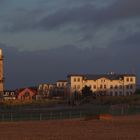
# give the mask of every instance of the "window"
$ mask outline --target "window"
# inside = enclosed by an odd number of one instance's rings
[[[74,82],[76,82],[76,78],[74,78]]]
[[[77,89],[80,89],[80,85],[77,85]]]
[[[64,83],[62,83],[62,87],[64,87]]]
[[[113,92],[110,92],[110,96],[113,96]]]
[[[112,86],[111,84],[110,89],[113,89],[113,85]]]
[[[118,92],[115,92],[115,96],[119,95],[118,94]]]
[[[122,92],[119,92],[119,95],[122,96]]]
[[[126,88],[129,89],[129,85],[127,85]]]
[[[129,78],[127,78],[126,81],[129,82]]]
[[[133,78],[130,78],[130,81],[133,82]]]
[[[29,92],[25,92],[25,97],[28,97],[30,95]]]
[[[118,89],[118,86],[116,84],[115,89]]]
[[[119,87],[121,90],[123,86],[121,85]]]
[[[104,88],[102,87],[104,86],[100,85],[100,89]]]
[[[133,89],[133,85],[130,85],[130,89]]]
[[[106,85],[104,85],[104,89],[106,89]]]
[[[80,82],[80,78],[78,78],[78,82]]]
[[[96,85],[94,85],[93,88],[96,89]]]
[[[11,96],[14,96],[14,92],[11,92]]]

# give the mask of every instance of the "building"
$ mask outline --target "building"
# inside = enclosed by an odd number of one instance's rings
[[[28,101],[29,101],[34,99],[35,101],[37,93],[37,88],[25,88],[23,89],[17,90],[17,99],[20,100],[25,101],[23,100]]]
[[[11,90],[6,90],[8,91],[3,91],[2,95],[2,99],[5,100],[16,100],[17,95],[16,92],[17,91]]]
[[[3,92],[4,90],[4,82],[3,69],[3,58],[2,49],[0,49],[0,92]]]
[[[66,88],[67,86],[67,80],[59,80],[56,82],[56,86],[59,88]]]
[[[75,92],[81,93],[83,87],[87,86],[91,87],[91,89],[97,96],[99,95],[116,96],[123,96],[132,95],[135,93],[136,87],[136,75],[132,74],[116,74],[110,73],[112,74],[108,74],[92,75],[84,75],[74,74],[68,75],[68,89],[70,94],[72,94]]]
[[[38,93],[36,97],[38,99],[36,100],[41,99],[47,98],[51,96],[52,96],[54,91],[55,86],[56,85],[47,83],[45,84],[40,84],[38,87]]]
[[[66,96],[67,86],[67,80],[59,80],[54,84],[50,84],[48,83],[44,84],[40,84],[38,87],[38,93],[36,97],[37,97],[37,101],[38,99],[51,98],[56,98],[61,97],[65,98],[67,95]]]
[[[58,80],[56,83],[55,92],[55,96],[57,96],[63,98],[67,98],[67,80]]]

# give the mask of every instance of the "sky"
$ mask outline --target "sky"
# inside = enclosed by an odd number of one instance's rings
[[[12,89],[29,86],[35,86],[42,83],[54,82],[59,79],[65,79],[68,73],[88,73],[92,74],[101,73],[107,73],[112,71],[118,73],[136,73],[139,80],[140,76],[139,54],[140,50],[140,0],[58,0],[11,0],[0,0],[0,46],[3,50],[4,56],[4,67],[5,85],[6,89]]]

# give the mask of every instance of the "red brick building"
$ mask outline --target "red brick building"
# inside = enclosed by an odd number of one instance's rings
[[[20,100],[31,100],[35,99],[35,98],[37,94],[37,89],[35,88],[23,88],[25,89],[20,89],[18,92],[18,94],[17,99]]]

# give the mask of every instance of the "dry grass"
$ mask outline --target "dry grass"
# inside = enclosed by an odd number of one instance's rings
[[[96,120],[92,120],[86,121],[77,119],[73,120],[64,120],[60,121],[60,120],[56,121],[26,122],[3,123],[0,123],[0,140],[140,140],[140,131],[139,133],[140,127],[140,115],[135,115],[133,116],[115,117],[114,116],[112,120],[106,121]]]

